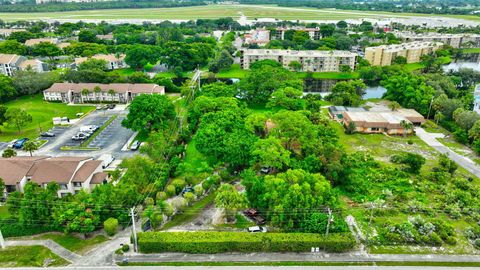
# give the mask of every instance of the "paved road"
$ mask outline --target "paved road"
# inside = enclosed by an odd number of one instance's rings
[[[444,137],[444,135],[440,133],[432,133],[426,132],[422,127],[416,127],[415,130],[417,136],[430,146],[439,152],[445,154],[447,154],[449,158],[457,163],[457,164],[476,176],[480,178],[480,167],[471,160],[463,156],[458,154],[452,150],[445,146],[440,142],[436,139]]]
[[[48,248],[53,252],[64,259],[73,263],[79,260],[80,260],[81,256],[66,249],[55,242],[51,240],[8,240],[5,242],[7,247],[10,246],[26,246],[39,245],[44,246]]]

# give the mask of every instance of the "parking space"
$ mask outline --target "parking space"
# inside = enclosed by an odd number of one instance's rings
[[[103,148],[109,145],[113,142],[114,143],[119,140],[124,142],[123,137],[127,138],[133,133],[129,130],[121,126],[121,122],[126,117],[119,116],[110,123],[101,133],[97,135],[94,139],[88,146],[91,147],[96,147]],[[97,125],[100,126],[102,125]]]

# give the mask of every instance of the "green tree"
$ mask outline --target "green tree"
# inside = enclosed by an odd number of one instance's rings
[[[225,70],[231,67],[234,62],[234,58],[231,55],[227,50],[222,50],[215,59],[210,62],[209,69],[212,72],[216,73],[220,71]]]
[[[133,130],[147,132],[160,130],[166,128],[169,122],[175,118],[176,114],[174,106],[170,100],[165,95],[157,95],[141,95],[137,97],[132,101],[127,118],[122,121],[122,125]]]
[[[33,141],[28,141],[24,143],[23,149],[24,151],[28,151],[30,154],[30,156],[33,156],[33,152],[39,149],[39,147],[37,143]]]
[[[336,38],[336,49],[341,50],[351,50],[351,49],[354,44],[354,40],[353,40],[349,37],[345,35],[343,35]]]
[[[158,207],[151,205],[149,206],[147,206],[143,213],[143,217],[144,217],[150,220],[151,225],[154,229],[159,227],[162,224],[163,220],[163,216],[160,209]]]
[[[388,104],[388,108],[392,111],[396,111],[401,108],[401,105],[397,102],[395,101],[393,101]]]
[[[302,64],[300,62],[296,61],[291,61],[288,65],[288,66],[290,69],[298,72],[299,71],[302,69]]]
[[[445,118],[445,117],[441,111],[439,111],[435,113],[434,118],[435,121],[438,126],[439,122],[443,121]]]
[[[84,42],[93,43],[97,42],[96,34],[93,31],[89,30],[83,30],[79,32],[78,37],[78,41],[80,42]]]
[[[6,114],[6,113],[8,109],[6,106],[0,105],[0,127],[4,125],[3,124],[7,121]],[[0,133],[2,132],[0,128]]]
[[[78,65],[77,70],[81,71],[84,70],[102,70],[102,71],[106,70],[107,63],[105,60],[101,59],[90,58],[83,62]]]
[[[407,152],[403,152],[399,154],[397,154],[392,156],[391,159],[392,162],[406,165],[408,167],[407,170],[408,171],[414,174],[418,174],[419,173],[421,168],[425,163],[426,159],[422,156],[421,155]]]
[[[118,230],[118,227],[119,223],[117,219],[111,217],[104,221],[103,225],[104,229],[107,234],[107,235],[112,236],[116,234]]]
[[[338,22],[337,22],[336,26],[339,28],[344,29],[348,27],[348,24],[344,21],[343,20]]]
[[[50,87],[54,82],[58,82],[60,79],[60,74],[53,72],[37,72],[30,69],[20,70],[15,72],[12,78],[13,82],[12,81],[13,85],[18,93],[22,95],[30,95],[38,93]]]
[[[0,177],[0,198],[3,198],[4,196],[5,188],[5,184],[4,180]]]
[[[402,127],[403,131],[403,136],[405,137],[409,130],[413,129],[413,125],[410,121],[402,120],[400,122],[400,126]]]
[[[58,56],[62,54],[62,50],[54,44],[49,42],[41,42],[39,43],[34,45],[31,50],[32,54],[38,56],[40,56],[49,57],[52,61],[55,56]]]
[[[224,209],[226,217],[228,222],[231,222],[235,220],[235,214],[243,208],[247,207],[245,197],[236,190],[235,187],[229,184],[222,184],[219,188],[216,195],[215,202],[218,207]]]
[[[342,81],[335,84],[331,91],[331,94],[325,98],[330,101],[336,105],[349,106],[359,106],[362,100],[362,97],[365,93],[366,85],[360,80],[353,80],[351,81]]]
[[[16,95],[17,93],[16,89],[13,86],[13,82],[11,78],[2,74],[0,74],[0,101],[4,101],[7,99],[12,97]]]
[[[271,168],[277,170],[281,170],[287,167],[290,163],[290,152],[285,149],[282,145],[281,140],[273,137],[270,137],[265,139],[261,139],[256,142],[255,143],[252,149],[252,162],[258,163],[260,166],[265,167]]]
[[[5,41],[0,43],[0,53],[9,54],[26,55],[27,49],[27,47],[21,43],[15,40],[7,40]]]
[[[402,56],[398,56],[394,58],[392,62],[395,64],[402,65],[408,64],[407,63],[407,59],[404,57]]]
[[[320,32],[323,38],[332,36],[335,30],[335,25],[331,24],[322,24],[320,27]]]
[[[18,130],[18,132],[20,132],[22,127],[26,126],[27,124],[32,122],[32,116],[25,111],[25,110],[18,108],[13,108],[13,107],[8,109],[5,115],[7,122],[8,125],[15,126]]]
[[[13,157],[17,155],[16,151],[10,148],[8,148],[3,151],[2,156],[4,158],[8,158]]]
[[[191,192],[186,192],[183,196],[185,199],[187,203],[187,206],[189,206],[193,203],[195,199],[195,195]]]
[[[137,70],[141,70],[149,63],[156,63],[158,59],[157,58],[156,54],[150,47],[140,46],[136,46],[126,52],[125,62],[131,67]]]
[[[20,43],[25,43],[26,40],[31,39],[35,37],[31,32],[25,31],[21,31],[17,32],[14,32],[9,35],[7,39],[8,40],[15,40],[19,42]]]
[[[301,89],[297,89],[292,87],[284,87],[286,88],[281,88],[277,90],[272,93],[271,97],[266,105],[267,108],[277,107],[286,109],[291,110],[301,110],[305,108],[305,100],[302,99],[303,92]]]

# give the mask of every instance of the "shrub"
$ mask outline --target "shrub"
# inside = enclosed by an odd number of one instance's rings
[[[123,252],[128,252],[130,248],[131,247],[127,244],[124,244],[121,249]]]
[[[13,222],[19,222],[16,220],[0,220],[0,229],[2,233],[4,238],[12,237],[16,237],[25,236],[43,233],[48,232],[54,232],[52,231],[62,232],[63,228],[56,226],[33,226],[35,227],[24,226],[20,224],[12,223]]]
[[[105,232],[110,236],[111,236],[115,235],[118,229],[118,224],[119,224],[117,219],[113,218],[109,218],[103,222]]]
[[[138,234],[138,242],[140,251],[146,253],[171,252],[198,253],[204,253],[208,254],[230,252],[309,252],[312,247],[324,247],[327,252],[340,252],[351,250],[355,245],[355,239],[349,234],[331,234],[327,237],[321,234],[297,233],[269,233],[255,234],[244,232],[147,232]]]
[[[176,179],[174,180],[173,180],[171,184],[175,187],[176,193],[177,194],[179,194],[183,189],[186,185],[186,182],[182,179]]]
[[[176,194],[176,190],[175,186],[171,185],[168,185],[166,188],[166,194],[170,197],[175,196]]]

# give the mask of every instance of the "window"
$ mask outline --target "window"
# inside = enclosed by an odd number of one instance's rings
[[[66,184],[59,184],[60,188],[60,190],[67,190],[68,188]]]
[[[380,129],[376,127],[372,127],[371,130],[372,131],[379,131]]]
[[[82,186],[81,182],[73,182],[73,186],[76,187],[82,187]]]

